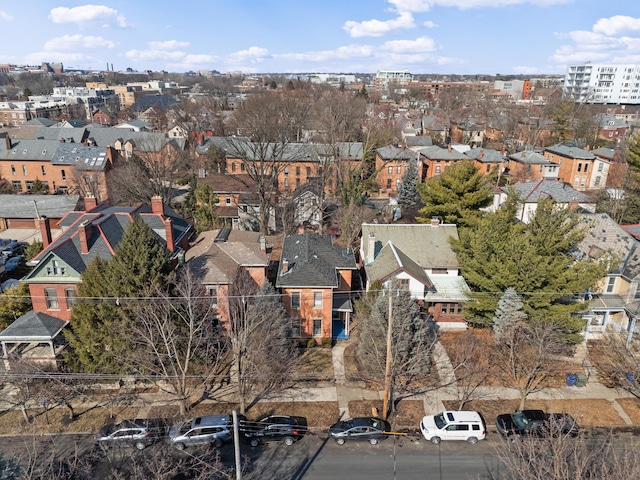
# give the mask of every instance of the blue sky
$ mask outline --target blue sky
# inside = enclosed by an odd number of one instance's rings
[[[39,64],[43,61],[64,63],[66,68],[105,69],[108,62],[116,69],[186,71],[199,69],[253,73],[288,72],[375,72],[381,69],[408,70],[412,73],[465,74],[563,74],[570,63],[640,63],[640,8],[637,0],[268,0],[99,1],[94,3],[48,0],[0,0],[1,63]]]

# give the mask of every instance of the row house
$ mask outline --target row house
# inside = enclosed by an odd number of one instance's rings
[[[66,103],[62,101],[25,101],[15,102],[0,102],[0,127],[20,126],[32,119],[37,118],[46,118],[58,121],[66,110]]]
[[[600,147],[591,151],[596,157],[595,162],[604,162],[603,170],[606,178],[605,187],[621,188],[621,187],[626,176],[628,166],[621,154],[621,150],[604,147]],[[596,172],[600,167],[596,166]],[[595,183],[595,179],[591,183]]]
[[[420,178],[425,179],[433,178],[443,173],[448,167],[454,163],[470,159],[465,154],[453,149],[450,144],[446,149],[435,145],[434,146],[426,147],[418,149],[417,150],[422,156],[423,170]]]
[[[81,275],[94,258],[108,259],[112,257],[122,237],[123,231],[135,220],[143,221],[155,232],[160,242],[165,245],[173,259],[177,260],[178,256],[188,250],[192,228],[180,215],[162,203],[161,197],[153,197],[150,205],[142,205],[131,207],[112,206],[105,204],[98,205],[95,198],[88,196],[85,200],[86,211],[71,211],[57,223],[62,232],[52,240],[50,220],[45,218],[40,223],[40,227],[44,249],[28,263],[34,268],[22,279],[28,284],[34,312],[41,312],[62,320],[69,321],[73,307],[76,302],[77,288],[81,281]]]
[[[502,175],[506,167],[507,161],[506,152],[502,151],[502,152],[492,149],[478,147],[465,151],[465,155],[473,160],[476,167],[481,175],[486,176],[497,172],[498,177]]]
[[[413,162],[417,165],[419,179],[423,179],[424,167],[420,153],[411,149],[391,145],[376,149],[375,166],[377,172],[376,181],[378,188],[377,197],[382,198],[388,198],[396,196],[404,174],[409,162]]]
[[[91,194],[101,200],[108,199],[106,175],[119,154],[111,148],[49,140],[12,140],[7,137],[4,142],[0,142],[0,176],[11,184],[14,193],[25,193],[30,191],[36,182],[40,182],[50,193],[70,193]]]
[[[458,239],[457,226],[449,224],[441,224],[436,218],[429,224],[363,224],[360,248],[360,255],[366,276],[366,289],[370,290],[375,281],[380,281],[384,288],[396,287],[409,290],[424,312],[430,316],[440,327],[457,328],[465,328],[466,324],[462,313],[463,303],[469,300],[469,288],[460,273],[460,265],[450,243],[450,239]]]
[[[559,166],[555,163],[536,151],[523,151],[512,154],[508,156],[508,163],[507,172],[512,183],[519,182],[533,182],[541,180],[558,179]]]
[[[275,287],[281,290],[284,306],[292,322],[292,338],[303,343],[313,338],[317,343],[323,339],[348,338],[350,331],[350,320],[352,312],[351,295],[354,274],[357,270],[354,253],[350,248],[340,247],[333,244],[330,236],[306,233],[295,235],[289,235],[284,238]]]
[[[550,161],[558,165],[559,170],[558,175],[559,180],[568,183],[578,190],[585,190],[589,189],[592,182],[592,177],[600,177],[599,185],[603,187],[606,183],[606,178],[602,178],[604,173],[604,162],[599,162],[596,171],[596,156],[592,153],[567,143],[550,146],[544,149],[543,154]]]
[[[271,248],[267,248],[266,239],[257,232],[234,230],[225,228],[202,232],[197,238],[185,256],[186,264],[197,277],[199,281],[204,287],[214,309],[217,321],[223,331],[227,325],[230,319],[229,293],[236,282],[243,282],[237,286],[236,292],[244,289],[257,291],[267,279]]]
[[[472,122],[465,122],[461,123],[451,122],[451,143],[457,143],[470,146],[472,148],[480,147],[483,145],[486,133],[485,127],[476,124]]]

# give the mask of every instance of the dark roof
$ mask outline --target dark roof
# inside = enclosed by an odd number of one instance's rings
[[[484,148],[484,147],[469,149],[465,154],[465,155],[472,159],[473,159],[482,163],[503,163],[506,159],[505,155],[501,152],[493,149]]]
[[[42,312],[35,312],[31,310],[16,320],[8,327],[0,333],[0,341],[17,342],[44,341],[51,340],[58,335],[67,322]]]
[[[376,151],[379,157],[385,160],[410,160],[416,158],[416,153],[409,149],[401,148],[391,145],[379,148]]]
[[[93,170],[100,171],[104,170],[109,162],[107,155],[106,147],[100,146],[86,146],[82,144],[68,143],[60,143],[51,160],[51,164],[56,165],[70,165],[82,170]]]
[[[354,254],[350,248],[337,247],[332,244],[330,236],[311,234],[290,235],[284,238],[280,264],[276,283],[276,287],[326,287],[335,288],[339,286],[338,269],[356,269]],[[283,271],[283,264],[288,263],[287,272]]]
[[[522,151],[509,155],[508,159],[513,161],[527,165],[554,165],[556,164],[545,157],[541,154],[533,151]]]
[[[594,159],[595,157],[593,153],[589,152],[578,147],[570,144],[565,143],[561,143],[545,148],[545,150],[565,157],[576,159]]]
[[[462,160],[468,160],[468,157],[454,149],[449,150],[435,145],[428,147],[420,148],[418,151],[428,159],[431,160],[455,161]]]
[[[576,190],[569,185],[563,182],[555,180],[541,180],[537,182],[519,182],[513,186],[514,190],[518,193],[519,198],[526,203],[538,202],[541,198],[550,198],[559,203],[570,203],[575,201],[585,204],[596,204],[595,200],[587,195]]]
[[[2,194],[0,197],[0,218],[12,218],[33,219],[44,216],[52,218],[61,218],[78,207],[80,195],[42,195],[32,194],[28,195],[10,194]]]
[[[421,146],[419,147],[429,146],[433,146],[432,136],[410,136],[405,139],[405,144],[409,147],[414,147]]]

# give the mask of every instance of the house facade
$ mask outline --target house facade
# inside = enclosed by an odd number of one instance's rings
[[[555,205],[563,208],[578,209],[582,212],[589,213],[595,213],[597,204],[596,200],[564,183],[556,180],[540,180],[536,182],[520,182],[513,185],[513,188],[521,200],[520,209],[518,213],[518,219],[525,223],[529,223],[535,214],[539,202],[544,199],[552,199]]]
[[[393,198],[397,196],[398,189],[402,182],[402,178],[410,161],[415,162],[418,172],[418,179],[422,178],[424,169],[420,153],[407,148],[390,145],[377,149],[376,154],[375,167],[377,172],[376,179],[378,190],[375,195],[378,198]]]
[[[594,172],[594,164],[596,159],[595,154],[569,144],[557,144],[544,149],[543,156],[552,162],[558,165],[558,179],[572,186],[577,190],[583,191],[588,189]],[[603,187],[606,183],[606,178],[602,183]]]

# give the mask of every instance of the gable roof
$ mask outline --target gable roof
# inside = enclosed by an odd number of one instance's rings
[[[382,147],[377,149],[376,152],[381,159],[386,160],[408,160],[415,159],[416,155],[414,151],[403,148],[400,148],[393,145]]]
[[[376,280],[385,280],[399,271],[404,271],[414,278],[427,286],[431,286],[432,282],[422,267],[401,250],[396,247],[390,240],[380,251],[372,264],[365,265],[367,277],[372,282]]]
[[[320,287],[335,288],[339,287],[338,269],[345,269],[356,270],[356,265],[353,251],[349,248],[338,247],[332,244],[330,235],[305,234],[289,235],[284,240],[276,283],[276,288],[289,287]],[[287,263],[286,272],[283,267]]]
[[[545,150],[556,154],[562,156],[569,158],[587,160],[591,160],[595,158],[594,154],[568,143],[562,143],[551,146],[545,148]]]
[[[509,160],[513,160],[513,161],[527,165],[557,165],[545,157],[541,154],[533,151],[523,151],[512,154],[508,156]]]
[[[449,224],[440,224],[436,226],[429,224],[362,224],[362,251],[365,263],[370,260],[366,257],[369,250],[369,242],[374,242],[375,258],[386,244],[391,241],[395,247],[403,252],[424,269],[433,268],[459,268],[458,260],[449,242],[449,238],[458,239],[457,226]]]
[[[512,186],[518,194],[519,198],[525,203],[536,203],[544,198],[549,198],[558,203],[566,203],[577,202],[583,204],[596,204],[595,200],[584,193],[580,192],[563,182],[555,180],[541,180],[537,182],[519,182]]]
[[[451,150],[439,147],[439,146],[435,145],[418,149],[416,150],[427,158],[427,159],[434,160],[455,161],[460,160],[468,160],[468,158],[465,154],[461,153],[456,150],[452,148]]]
[[[482,163],[503,163],[506,159],[505,155],[501,152],[496,150],[482,147],[477,147],[464,152],[466,156]]]

